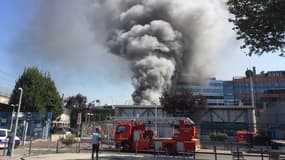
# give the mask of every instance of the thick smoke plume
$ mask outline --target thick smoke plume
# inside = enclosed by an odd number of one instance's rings
[[[232,34],[231,27],[227,21],[228,14],[223,0],[108,0],[59,0],[40,1],[37,10],[24,31],[14,40],[11,46],[13,55],[12,61],[15,65],[20,63],[42,65],[49,67],[62,68],[64,74],[66,69],[74,70],[75,74],[85,72],[101,77],[104,76],[104,82],[110,79],[118,81],[126,81],[129,77],[129,72],[131,71],[133,85],[135,90],[132,95],[135,104],[159,104],[159,98],[163,91],[171,89],[176,80],[183,75],[194,77],[199,80],[205,77],[212,76],[221,59],[222,47]],[[97,72],[105,74],[99,76]]]
[[[132,96],[135,104],[159,104],[159,98],[163,91],[170,89],[175,80],[175,77],[185,74],[200,78],[208,75],[211,71],[211,60],[219,51],[218,49],[223,40],[218,38],[222,32],[224,23],[220,21],[226,21],[226,10],[223,1],[202,0],[204,1],[191,0],[115,0],[95,1],[91,15],[93,22],[94,28],[100,26],[106,31],[103,33],[108,33],[106,43],[112,53],[120,56],[130,61],[133,74],[132,82],[135,89]],[[98,25],[100,20],[99,16],[104,17],[103,22],[105,26]]]

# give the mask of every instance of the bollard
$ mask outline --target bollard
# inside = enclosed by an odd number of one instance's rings
[[[81,143],[81,138],[78,143],[78,153],[80,153]]]
[[[135,155],[137,155],[137,147],[138,149],[137,141],[135,141]]]
[[[239,146],[237,146],[237,156],[238,160],[239,160]]]
[[[189,150],[187,150],[187,156],[190,160],[191,155],[189,154]]]
[[[166,160],[168,159],[168,149],[166,147],[165,150]]]
[[[29,150],[28,155],[30,156],[32,144],[32,138],[30,138]]]
[[[261,160],[263,160],[263,148],[261,148]]]
[[[214,152],[215,160],[217,160],[217,154],[216,149],[216,145],[214,145]]]
[[[7,143],[7,138],[4,143],[3,156],[5,156]]]
[[[122,145],[120,141],[118,148],[119,150],[119,154],[121,151],[121,147]]]
[[[59,139],[57,140],[56,153],[59,153]]]

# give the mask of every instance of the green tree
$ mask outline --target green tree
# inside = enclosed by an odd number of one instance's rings
[[[63,103],[61,98],[55,86],[54,82],[51,78],[50,74],[41,72],[35,67],[29,67],[31,68],[26,68],[23,73],[20,77],[16,82],[15,86],[10,99],[10,104],[18,104],[19,100],[19,97],[20,93],[18,89],[19,87],[23,88],[23,94],[21,107],[21,111],[24,112],[52,112],[53,114],[53,118],[55,118],[61,114],[62,112],[63,107]]]
[[[256,54],[261,55],[265,52],[275,52],[280,51],[280,56],[284,56],[285,36],[285,0],[228,0],[227,4],[229,12],[235,17],[228,20],[234,24],[233,30],[235,30],[237,34],[237,39],[242,39],[244,42],[241,48],[249,48],[249,55]]]
[[[73,108],[86,108],[87,106],[87,97],[82,95],[83,94],[78,93],[77,95],[73,96],[71,96],[65,99],[66,104],[66,108],[72,109]]]

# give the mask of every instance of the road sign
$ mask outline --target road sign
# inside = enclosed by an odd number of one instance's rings
[[[77,115],[77,125],[80,125],[82,120],[80,119],[82,119],[82,115],[83,114],[79,113]]]

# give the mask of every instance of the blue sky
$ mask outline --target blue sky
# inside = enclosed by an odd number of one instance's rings
[[[33,22],[38,13],[42,2],[38,0],[21,1],[21,0],[8,1],[2,0],[0,7],[0,62],[1,66],[0,71],[0,94],[8,95],[11,92],[17,79],[21,74],[25,67],[36,66],[44,72],[50,72],[55,82],[59,92],[66,97],[80,93],[86,96],[89,101],[100,99],[102,104],[110,103],[117,104],[122,104],[131,103],[131,95],[134,90],[131,83],[131,75],[128,67],[128,63],[121,59],[110,54],[105,54],[102,52],[108,52],[99,46],[91,43],[92,39],[89,34],[85,34],[83,29],[82,37],[78,37],[80,40],[74,40],[77,35],[68,35],[72,41],[62,44],[64,45],[77,44],[82,46],[76,48],[78,52],[86,52],[86,53],[70,55],[66,56],[64,55],[42,56],[47,51],[43,48],[37,50],[37,54],[28,53],[24,50],[19,52],[25,43],[18,45],[19,39],[21,43],[25,38],[29,39],[27,32],[32,26],[39,24]],[[243,76],[246,69],[255,65],[258,72],[262,71],[281,70],[285,70],[284,58],[277,57],[277,54],[266,54],[262,56],[256,56],[248,57],[239,48],[240,42],[236,41],[233,32],[231,42],[226,44],[221,51],[221,55],[214,60],[217,60],[212,76],[222,80],[231,80],[233,76]],[[76,28],[77,24],[72,21],[66,21],[75,26],[75,30],[81,31],[82,27]],[[73,50],[72,46],[70,50],[58,49],[63,52]],[[57,31],[60,30],[61,26],[59,24]],[[51,32],[54,29],[46,29]],[[47,11],[46,14],[53,14]],[[48,33],[47,36],[55,33]]]

